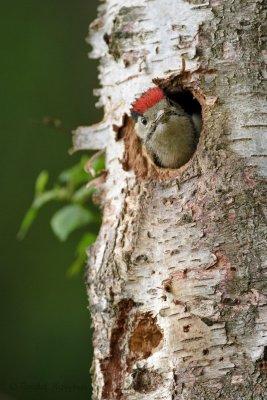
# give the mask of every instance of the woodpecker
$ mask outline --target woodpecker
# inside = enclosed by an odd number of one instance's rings
[[[201,128],[201,118],[199,114],[188,114],[179,104],[175,103],[167,97],[162,89],[158,87],[148,89],[132,104],[131,113],[132,117],[135,121],[135,131],[155,163],[164,168],[178,168],[186,163],[190,158],[194,152]]]

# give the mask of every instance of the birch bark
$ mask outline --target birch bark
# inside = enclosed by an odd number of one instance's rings
[[[105,149],[107,173],[100,189],[103,209],[103,223],[98,239],[90,252],[87,280],[94,331],[94,399],[159,400],[203,400],[218,399],[231,400],[266,399],[267,318],[266,313],[266,267],[264,259],[263,179],[266,175],[266,143],[263,135],[267,120],[264,100],[263,1],[259,0],[106,0],[99,8],[99,17],[91,24],[89,40],[93,47],[91,57],[100,58],[99,76],[101,87],[96,93],[100,99],[98,105],[104,107],[104,119],[99,125],[78,128],[74,136],[74,149]],[[128,116],[131,103],[139,94],[153,85],[152,81],[169,90],[190,90],[202,106],[203,129],[196,152],[185,166],[177,170],[161,170],[150,161],[135,137],[133,122]]]

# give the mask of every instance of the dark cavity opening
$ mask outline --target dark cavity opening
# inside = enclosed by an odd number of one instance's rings
[[[188,136],[189,138],[193,131],[193,134],[194,137],[190,144],[190,150],[180,163],[175,166],[171,166],[171,168],[179,168],[188,162],[192,157],[196,150],[199,140],[202,129],[202,110],[201,105],[190,90],[184,89],[180,86],[175,88],[170,89],[165,87],[163,90],[166,96],[170,101],[170,103],[178,108],[181,107],[189,116],[191,120],[191,123],[188,129]],[[164,167],[155,157],[154,161],[159,167]],[[179,151],[178,147],[176,151]],[[192,132],[189,131],[192,129]]]
[[[188,325],[183,326],[183,331],[185,332],[189,332],[191,324],[190,326],[190,324]]]
[[[266,373],[267,369],[267,346],[265,346],[264,349],[262,359],[259,365],[261,369],[265,371]]]
[[[189,117],[192,123],[187,126],[187,131],[182,134],[187,135],[188,141],[188,148],[183,147],[179,147],[178,142],[172,142],[172,146],[170,146],[174,151],[174,144],[177,143],[176,155],[180,152],[179,157],[175,163],[171,162],[168,166],[168,160],[164,162],[161,162],[160,157],[153,157],[154,163],[159,167],[175,169],[179,168],[186,164],[192,157],[196,150],[199,140],[202,129],[202,112],[201,106],[198,100],[196,99],[191,91],[187,89],[184,89],[180,86],[176,87],[168,89],[168,87],[162,88],[166,96],[169,100],[172,106],[176,106],[178,110],[181,107]],[[182,124],[185,124],[184,120],[181,119],[181,127],[177,121],[177,135],[181,134],[183,128]],[[173,160],[173,155],[170,154],[170,160]],[[181,129],[179,133],[179,128]],[[165,152],[166,155],[166,149]]]
[[[184,110],[186,112],[191,115],[196,114],[200,116],[201,119],[201,106],[199,102],[198,101],[189,90],[178,89],[174,91],[170,91],[165,89],[166,94],[170,100],[171,100],[180,105]]]
[[[176,174],[176,170],[188,163],[192,158],[196,150],[201,132],[202,128],[202,110],[200,102],[194,96],[193,90],[183,87],[172,82],[153,80],[153,82],[159,89],[152,87],[144,93],[132,103],[130,123],[133,129],[129,131],[128,137],[126,128],[124,131],[127,157],[125,164],[125,168],[133,167],[138,176],[161,178],[168,178]],[[157,106],[163,98],[164,102]],[[161,104],[163,108],[161,112],[160,108]],[[165,96],[162,96],[162,90]],[[176,106],[177,112],[174,111]]]

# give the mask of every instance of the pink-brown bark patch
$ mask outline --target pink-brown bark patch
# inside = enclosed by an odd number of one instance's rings
[[[129,348],[131,352],[135,359],[141,359],[148,358],[156,349],[159,345],[162,340],[163,336],[162,331],[156,323],[156,318],[152,316],[150,312],[137,316],[136,324],[130,338],[129,344]]]
[[[102,399],[108,399],[119,400],[123,399],[122,387],[124,379],[125,369],[123,366],[122,354],[123,342],[127,333],[128,322],[129,314],[134,306],[134,302],[130,299],[124,299],[119,302],[118,309],[117,319],[114,327],[112,330],[110,342],[110,355],[106,358],[100,362],[101,366],[101,370],[103,374],[104,384],[102,395]]]

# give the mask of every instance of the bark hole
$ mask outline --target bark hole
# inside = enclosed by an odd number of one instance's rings
[[[185,65],[184,70],[178,75],[170,77],[166,79],[161,79],[159,78],[153,79],[153,83],[161,88],[165,93],[168,98],[173,102],[183,108],[184,111],[192,117],[196,132],[195,145],[194,151],[192,152],[191,159],[197,147],[204,122],[203,118],[205,109],[207,105],[206,97],[199,88],[197,84],[192,80],[192,76],[190,72],[185,70]]]
[[[103,399],[114,399],[118,400],[123,398],[122,389],[124,378],[123,359],[121,349],[121,347],[127,333],[127,325],[129,321],[129,315],[135,304],[132,299],[122,299],[117,307],[117,318],[114,326],[111,333],[110,344],[110,355],[104,359],[100,361],[100,365],[103,376],[104,382],[103,393],[102,395]]]
[[[174,103],[179,105],[183,108],[186,113],[190,115],[194,128],[195,134],[194,147],[190,159],[191,159],[197,148],[197,147],[202,129],[203,124],[202,115],[202,107],[200,103],[195,96],[193,92],[185,88],[180,87],[175,91],[170,91],[166,90],[166,94]]]
[[[139,368],[134,371],[132,375],[133,381],[132,385],[134,390],[137,392],[142,393],[147,393],[156,390],[160,384],[162,384],[163,379],[161,375],[155,371],[146,369],[147,368]]]
[[[267,346],[264,347],[264,348],[262,360],[261,359],[260,366],[261,370],[265,372],[266,374],[267,372]]]
[[[199,88],[197,83],[193,78],[192,74],[184,69],[179,75],[171,76],[165,79],[157,78],[153,79],[152,83],[162,89],[166,96],[173,105],[183,109],[189,117],[193,127],[193,140],[190,144],[190,151],[186,153],[185,159],[181,161],[180,165],[171,168],[161,165],[157,156],[153,156],[139,138],[135,131],[136,125],[134,120],[125,113],[123,117],[122,126],[113,126],[116,136],[116,140],[124,139],[125,147],[125,151],[122,163],[123,167],[126,171],[133,170],[138,178],[145,179],[165,180],[179,176],[190,165],[189,163],[194,157],[203,131],[204,133],[205,117],[207,110],[214,106],[218,98],[208,98]],[[178,124],[178,131],[179,127],[181,132],[181,125]],[[177,148],[181,149],[181,144]],[[206,71],[210,73],[214,71]]]
[[[185,332],[189,332],[191,324],[190,326],[190,324],[188,325],[183,326],[183,331]]]
[[[174,90],[170,90],[170,92],[167,88],[165,91],[167,96],[170,100],[176,104],[180,105],[184,110],[185,112],[191,116],[196,116],[199,120],[200,128],[201,130],[202,122],[202,109],[201,105],[192,92],[188,89],[180,87],[178,87],[176,91]],[[199,136],[199,134],[197,135],[198,137],[196,143],[197,144]]]
[[[190,90],[181,88],[180,86],[175,90],[171,90],[165,89],[164,91],[167,97],[170,101],[171,105],[174,105],[177,109],[180,107],[184,110],[189,117],[191,122],[190,127],[187,132],[183,135],[184,137],[188,136],[189,137],[191,133],[191,130],[193,130],[193,145],[190,151],[189,157],[184,160],[181,165],[180,165],[175,168],[172,167],[172,169],[179,169],[189,162],[196,150],[199,140],[200,135],[202,128],[202,120],[201,105]],[[156,166],[160,168],[168,168],[161,165],[160,161],[157,157],[153,157],[153,161]],[[177,124],[177,135],[181,135],[181,127]],[[181,147],[177,149],[177,152],[183,152]]]
[[[163,335],[161,330],[156,323],[156,318],[149,313],[145,313],[137,316],[136,326],[135,327],[130,338],[129,345],[130,350],[135,359],[141,359],[148,358],[157,348],[163,339]]]
[[[160,165],[156,156],[154,157],[147,151],[146,147],[137,136],[135,130],[135,122],[132,118],[125,114],[123,117],[123,123],[121,127],[115,126],[114,124],[113,128],[116,133],[116,140],[124,139],[125,149],[124,157],[122,161],[123,168],[126,170],[133,170],[138,178],[150,178],[158,180],[162,180],[175,177],[187,167],[183,166],[188,163],[195,153],[199,140],[202,127],[202,106],[195,96],[194,92],[179,85],[174,88],[162,87],[168,98],[172,104],[182,108],[189,116],[193,127],[194,137],[191,152],[188,159],[183,164],[176,168],[166,168]]]

